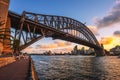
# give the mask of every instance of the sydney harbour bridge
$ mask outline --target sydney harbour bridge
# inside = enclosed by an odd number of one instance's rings
[[[96,55],[101,56],[99,55],[104,55],[104,50],[102,46],[99,43],[94,35],[87,26],[79,21],[73,19],[68,17],[53,15],[49,15],[41,14],[30,12],[23,11],[23,13],[22,14],[18,14],[14,12],[8,10],[8,7],[5,8],[4,6],[1,5],[0,8],[0,17],[6,21],[6,24],[10,23],[9,24],[10,28],[13,28],[15,30],[14,34],[14,38],[20,40],[22,43],[19,48],[20,51],[26,48],[35,42],[45,37],[52,37],[54,39],[59,39],[72,42],[79,44],[81,44],[92,48],[96,51]],[[5,0],[3,0],[3,3],[1,2],[0,4],[5,4],[4,3]],[[5,11],[4,12],[2,8],[4,8]],[[0,27],[5,27],[6,25],[2,26]],[[9,5],[10,4],[6,5],[9,6]],[[7,15],[2,15],[5,14]]]

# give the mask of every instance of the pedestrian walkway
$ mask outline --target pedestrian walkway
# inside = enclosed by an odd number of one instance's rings
[[[1,68],[0,69],[0,80],[27,80],[29,65],[29,59],[23,59],[22,57],[22,59],[15,61],[15,62]]]

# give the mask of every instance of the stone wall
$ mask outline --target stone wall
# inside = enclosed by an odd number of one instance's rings
[[[7,18],[8,14],[8,10],[10,2],[10,0],[0,0],[0,22],[2,22],[4,24],[0,26],[0,28],[6,28]],[[0,49],[2,52],[3,48],[3,43],[0,43]],[[0,40],[2,41],[1,38]],[[4,33],[4,32],[3,31],[3,33]]]

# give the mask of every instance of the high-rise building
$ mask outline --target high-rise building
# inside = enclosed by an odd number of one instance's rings
[[[75,54],[78,54],[78,50],[77,45],[76,45],[73,50],[74,55]]]

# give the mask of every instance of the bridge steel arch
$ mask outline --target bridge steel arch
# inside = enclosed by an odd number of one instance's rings
[[[97,55],[103,55],[104,53],[103,49],[104,50],[98,42],[96,38],[92,32],[82,23],[78,21],[71,18],[61,16],[51,15],[38,14],[24,11],[22,15],[20,15],[11,11],[9,11],[8,15],[11,19],[11,25],[14,29],[15,27],[15,38],[20,40],[22,43],[19,49],[19,50],[23,50],[24,49],[35,42],[45,37],[52,37],[54,39],[60,39],[76,43],[84,45],[95,49]]]

